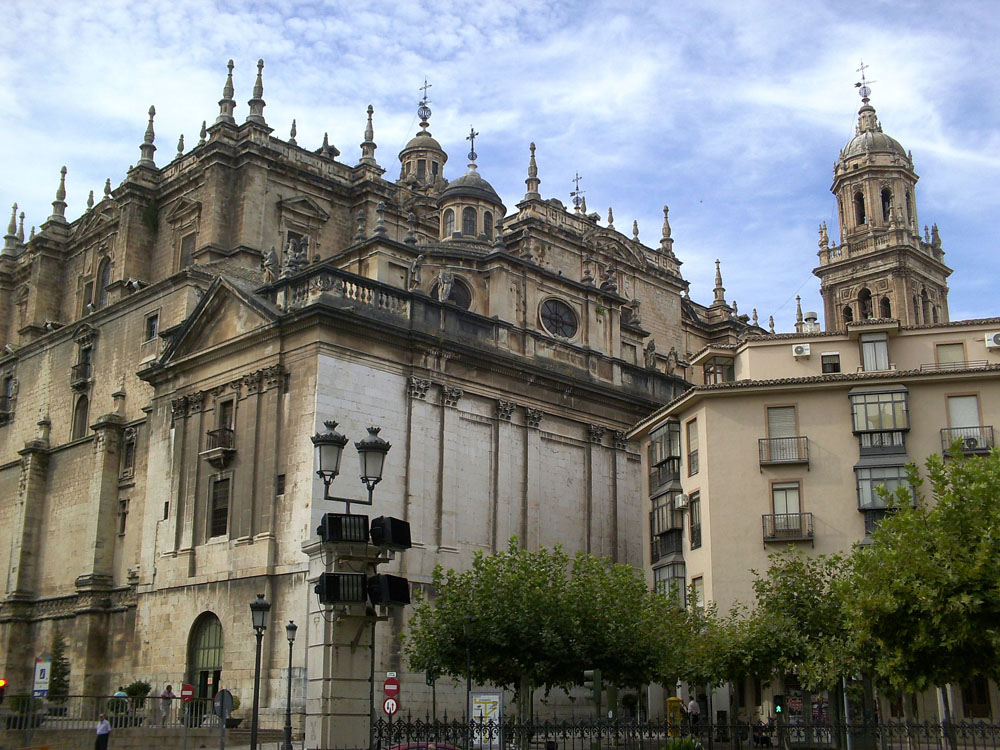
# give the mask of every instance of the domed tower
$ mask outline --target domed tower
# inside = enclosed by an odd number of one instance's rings
[[[401,165],[400,182],[409,183],[419,187],[433,187],[443,176],[443,169],[448,157],[439,143],[428,130],[431,113],[425,91],[430,87],[425,80],[424,96],[419,103],[417,114],[420,118],[420,131],[405,146],[399,154]]]
[[[440,211],[441,240],[458,239],[491,241],[494,237],[497,221],[505,216],[505,208],[493,187],[478,173],[475,161],[477,156],[474,150],[474,141],[478,133],[470,129],[470,148],[468,170],[466,174],[452,181],[439,197],[438,204]]]
[[[947,278],[952,271],[945,265],[937,228],[922,238],[919,230],[915,187],[918,179],[911,156],[898,141],[883,132],[869,97],[871,92],[862,71],[862,81],[857,84],[862,100],[855,136],[845,145],[835,165],[832,191],[837,199],[840,245],[831,247],[825,223],[820,226],[819,265],[813,272],[820,278],[827,330],[843,329],[851,321],[876,318],[896,318],[904,325],[930,324],[948,321]]]

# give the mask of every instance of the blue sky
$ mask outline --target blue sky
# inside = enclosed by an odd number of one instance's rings
[[[214,121],[229,58],[234,58],[238,122],[245,118],[259,56],[264,59],[265,118],[282,138],[295,117],[300,145],[317,148],[326,130],[347,163],[357,163],[368,103],[375,105],[376,158],[393,179],[398,175],[397,153],[417,128],[415,109],[425,75],[431,84],[431,130],[450,154],[446,177],[463,174],[469,126],[476,126],[480,169],[511,209],[523,195],[529,142],[536,142],[542,195],[567,201],[577,171],[591,212],[614,208],[615,225],[628,233],[638,219],[641,240],[654,246],[659,238],[663,204],[669,204],[675,247],[695,299],[710,302],[715,258],[721,259],[728,300],[738,300],[740,311],[775,316],[778,331],[792,328],[795,293],[803,295],[803,308],[821,310],[815,267],[819,221],[836,225],[829,187],[838,150],[852,137],[859,102],[854,85],[860,59],[869,65],[873,101],[886,132],[912,150],[918,175],[917,201],[920,223],[938,223],[951,276],[951,319],[1000,315],[995,293],[1000,271],[996,242],[1000,201],[1000,26],[997,2],[678,2],[531,2],[527,0],[234,3],[187,0],[148,3],[50,0],[7,0],[0,35],[0,207],[18,203],[29,227],[47,219],[62,164],[68,166],[68,217],[82,213],[89,189],[100,195],[106,177],[116,186],[138,157],[149,104],[156,105],[157,164],[173,159],[179,134],[193,147],[202,120]]]

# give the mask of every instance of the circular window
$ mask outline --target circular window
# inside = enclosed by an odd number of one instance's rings
[[[543,326],[550,334],[565,338],[572,338],[577,330],[577,322],[575,313],[567,304],[557,299],[551,298],[542,303],[540,311],[540,316]]]
[[[464,310],[470,309],[472,300],[471,292],[466,284],[457,278],[454,278],[449,295],[446,301],[459,307]],[[430,295],[432,298],[437,299],[440,282],[436,282],[431,286]]]

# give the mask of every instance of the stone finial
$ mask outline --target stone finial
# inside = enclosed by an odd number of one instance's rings
[[[112,190],[110,178],[107,178],[104,187],[104,198],[110,198]]]
[[[829,240],[826,222],[824,221],[819,226],[819,247],[824,250],[829,248]]]
[[[933,223],[931,227],[931,244],[936,248],[941,248],[941,240],[937,224]]]
[[[374,229],[374,234],[379,235],[386,235],[386,228],[384,222],[385,217],[386,203],[383,201],[379,201],[376,208],[376,225]]]
[[[672,246],[673,242],[671,234],[671,229],[668,218],[669,208],[666,204],[663,207],[663,215],[664,217],[660,242],[661,250],[669,256],[673,256]]]
[[[416,228],[417,222],[417,218],[415,213],[411,211],[408,214],[406,219],[407,227],[407,233],[404,242],[407,244],[413,245],[417,244]]]
[[[583,271],[581,282],[589,286],[595,286],[595,279],[589,265],[585,265]]]
[[[143,141],[140,147],[140,158],[135,166],[155,169],[154,155],[156,148],[154,144],[155,135],[153,122],[156,113],[155,107],[151,105],[148,111],[149,118]]]
[[[612,230],[614,229],[613,210],[611,206],[608,209],[607,228]]]
[[[16,222],[18,205],[15,202],[12,207],[12,212],[6,235],[4,238],[4,250],[13,250],[16,244],[17,220]]]
[[[715,281],[713,306],[726,305],[724,294],[725,292],[723,285],[720,260],[716,258],[715,265],[716,269],[715,274]]]
[[[801,332],[804,320],[803,315],[801,304],[801,299],[800,295],[796,295],[796,322],[795,324],[796,332]]]
[[[530,155],[527,176],[525,182],[527,190],[523,199],[540,199],[540,194],[538,189],[541,181],[538,177],[538,170],[535,155],[536,146],[532,141],[529,146]]]
[[[769,317],[769,332],[773,334],[775,333],[775,325],[773,315],[772,315],[770,316]]]
[[[28,239],[29,243],[34,240],[36,232],[36,230],[35,226],[32,226],[30,231],[30,235]]]
[[[226,123],[235,125],[234,113],[235,107],[233,77],[234,62],[231,58],[227,63],[228,70],[228,74],[224,85],[222,97],[219,102],[220,111],[215,124]]]
[[[639,233],[638,224],[637,220],[634,220],[632,229],[633,235],[633,240],[637,242],[639,241]]]
[[[66,201],[65,202],[66,192],[65,182],[67,171],[66,165],[60,169],[60,181],[56,193],[56,199],[52,202],[53,212],[49,219],[51,221],[66,223],[65,215]]]
[[[263,114],[265,103],[262,97],[263,93],[262,71],[264,66],[264,61],[259,59],[257,65],[257,76],[252,93],[252,97],[248,102],[250,110],[245,121],[257,124],[267,126]]]
[[[365,235],[365,225],[366,221],[365,216],[365,211],[361,208],[357,213],[356,217],[357,229],[355,235],[355,239],[364,239]]]
[[[738,305],[736,300],[734,299],[731,306],[732,308],[732,317],[737,319],[738,315]]]
[[[87,212],[92,211],[95,202],[94,199],[94,192],[92,189],[89,193],[88,198],[86,204],[86,208]]]
[[[756,308],[752,308],[752,322],[755,327],[758,327],[758,313]]]
[[[207,121],[203,120],[200,131],[199,136],[198,146],[203,146],[207,141]]]
[[[290,131],[288,142],[289,144],[294,146],[297,145],[296,134],[297,136],[297,126],[296,119],[293,119],[291,126]]]
[[[334,146],[330,144],[327,132],[324,132],[323,142],[319,151],[319,155],[332,159],[340,155],[339,150]]]
[[[185,135],[181,134],[178,141],[177,146],[177,153],[176,158],[180,158],[184,152],[184,136]]]
[[[373,166],[378,166],[375,157],[375,152],[377,145],[374,141],[373,114],[374,110],[373,105],[369,104],[367,108],[367,121],[364,133],[364,140],[360,145],[363,153],[358,163]]]
[[[17,239],[18,243],[23,244],[25,236],[24,232],[24,228],[25,212],[22,210],[19,215],[19,223],[17,233]]]

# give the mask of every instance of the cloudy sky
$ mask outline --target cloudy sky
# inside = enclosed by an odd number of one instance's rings
[[[84,211],[88,191],[119,183],[138,157],[149,104],[156,105],[157,164],[172,160],[180,133],[194,146],[202,120],[214,121],[229,58],[234,58],[238,122],[245,119],[258,57],[264,58],[265,118],[282,138],[295,117],[300,145],[318,147],[326,130],[348,164],[358,161],[367,105],[374,104],[378,162],[395,178],[400,148],[417,129],[415,111],[424,77],[430,81],[431,130],[451,155],[446,177],[463,174],[469,126],[476,126],[480,169],[511,209],[523,195],[529,141],[537,143],[542,196],[568,200],[577,171],[591,212],[613,208],[616,226],[627,231],[637,218],[643,242],[657,244],[664,203],[669,204],[676,250],[695,299],[710,301],[715,258],[721,258],[728,298],[789,330],[793,321],[795,293],[802,294],[804,309],[821,309],[815,277],[818,222],[836,225],[830,186],[833,162],[853,133],[859,101],[854,86],[860,59],[870,66],[874,104],[885,130],[912,151],[920,181],[916,195],[920,222],[939,224],[951,276],[951,319],[999,315],[997,231],[1000,200],[1000,26],[997,0],[977,2],[894,0],[890,2],[662,0],[649,2],[492,0],[214,2],[210,0],[128,1],[5,0],[0,28],[0,207],[18,202],[30,227],[49,216],[61,165],[68,166],[68,218]]]

